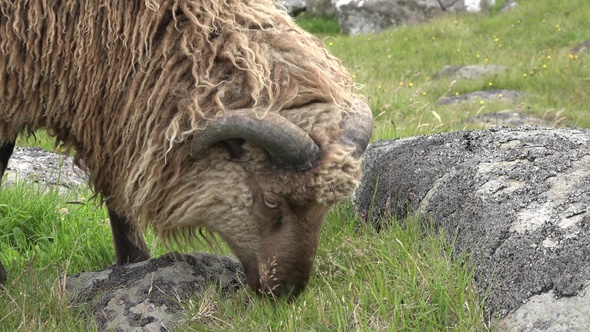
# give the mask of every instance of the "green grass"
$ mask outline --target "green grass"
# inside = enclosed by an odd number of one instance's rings
[[[112,254],[110,239],[104,235],[110,232],[105,211],[88,204],[66,204],[70,200],[79,200],[88,196],[88,193],[72,194],[67,197],[60,196],[56,191],[43,192],[33,183],[4,188],[0,192],[0,259],[4,264],[10,279],[5,288],[0,286],[0,329],[1,331],[82,330],[86,323],[80,318],[76,309],[68,309],[67,302],[59,278],[66,274],[103,269],[110,265]]]
[[[298,23],[318,35],[329,49],[342,60],[366,95],[376,117],[374,140],[477,128],[469,119],[473,115],[519,108],[521,112],[543,118],[554,124],[590,127],[590,56],[570,54],[570,48],[590,37],[585,27],[590,10],[590,2],[583,0],[520,0],[517,10],[500,14],[498,5],[490,8],[490,15],[449,15],[425,24],[403,27],[375,35],[351,36],[340,35],[335,19],[299,16]],[[358,223],[351,207],[345,201],[331,212],[324,228],[313,275],[307,290],[296,301],[274,303],[255,297],[248,289],[223,297],[213,290],[184,303],[191,321],[185,330],[310,331],[358,330],[363,331],[484,331],[492,329],[481,315],[482,300],[472,289],[468,257],[454,257],[449,238],[418,218],[410,218],[403,223],[388,219],[389,228],[379,233]],[[113,252],[106,212],[89,202],[90,193],[86,189],[64,198],[55,192],[42,193],[31,184],[3,188],[0,192],[0,258],[8,270],[10,281],[0,292],[0,331],[93,331],[97,328],[82,318],[83,309],[69,305],[58,279],[65,274],[102,269],[112,264]],[[439,97],[488,89],[515,89],[528,94],[518,105],[504,102],[478,102],[448,106],[436,106]],[[433,80],[433,76],[445,65],[466,65],[495,64],[512,68],[506,74],[473,81]],[[53,142],[44,132],[35,139],[19,140],[18,145],[40,145],[51,150]],[[147,240],[155,256],[166,251],[148,233]],[[87,204],[68,204],[67,201],[83,201]]]
[[[183,326],[184,330],[252,331],[291,330],[297,331],[390,330],[438,331],[443,330],[471,331],[488,330],[481,311],[482,305],[472,289],[470,270],[462,257],[453,257],[453,245],[448,243],[445,236],[417,218],[409,218],[403,225],[389,219],[387,231],[378,233],[371,227],[360,227],[351,206],[343,202],[331,212],[324,228],[311,282],[306,292],[295,301],[274,303],[256,296],[247,289],[240,290],[237,295],[223,296],[211,290],[184,303],[191,321]],[[67,274],[105,269],[111,265],[113,255],[106,212],[89,202],[84,204],[67,204],[72,201],[87,202],[90,196],[88,190],[63,196],[53,192],[42,192],[33,184],[5,187],[0,193],[0,258],[5,264],[11,281],[0,292],[0,331],[67,331],[98,330],[94,324],[83,319],[85,307],[69,306],[60,278]],[[163,254],[165,250],[148,234],[147,241],[155,255]]]
[[[30,135],[22,135],[18,137],[16,142],[17,146],[28,147],[40,147],[44,149],[49,151],[56,150],[55,141],[46,131],[42,130]]]
[[[339,34],[340,30],[338,22],[335,18],[323,16],[322,17],[312,16],[304,12],[298,16],[297,16],[296,20],[299,26],[300,26],[307,31],[314,34],[324,34],[322,35]]]
[[[466,331],[488,330],[481,311],[482,306],[472,290],[470,271],[462,258],[453,257],[453,246],[447,242],[444,234],[438,232],[417,218],[409,218],[403,225],[390,219],[387,231],[377,233],[372,227],[359,227],[350,206],[342,203],[330,214],[324,229],[312,279],[307,290],[296,301],[275,303],[255,297],[250,292],[243,290],[237,296],[223,297],[215,293],[207,293],[186,306],[194,320],[185,330],[238,331],[439,331],[445,330]]]
[[[436,106],[440,97],[491,89],[511,89],[524,92],[529,96],[522,100],[521,112],[547,119],[550,124],[590,127],[590,93],[590,56],[570,54],[570,48],[590,38],[590,34],[584,29],[590,9],[590,3],[583,0],[561,1],[557,0],[531,1],[524,0],[512,11],[487,17],[480,15],[449,15],[425,24],[402,27],[375,35],[347,36],[329,33],[321,36],[327,47],[342,60],[366,93],[377,120],[377,129],[373,139],[400,137],[479,128],[467,120],[477,114],[517,109],[517,105],[504,102],[473,103],[447,106]],[[485,64],[505,65],[511,68],[507,74],[474,81],[453,81],[449,79],[433,80],[433,76],[446,65],[480,65]]]
[[[6,268],[9,280],[5,286],[0,285],[0,331],[81,331],[86,329],[88,323],[80,315],[85,308],[69,307],[61,278],[66,275],[89,271],[98,271],[112,266],[114,257],[110,227],[106,210],[94,203],[91,192],[85,187],[78,192],[60,193],[55,190],[42,189],[35,183],[18,183],[11,186],[4,186],[0,192],[0,259]],[[149,231],[145,237],[153,255],[158,256],[167,252]],[[196,249],[207,249],[203,244],[195,244]]]

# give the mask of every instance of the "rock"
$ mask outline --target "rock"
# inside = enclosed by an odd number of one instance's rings
[[[18,180],[22,180],[39,184],[42,188],[52,187],[56,186],[62,192],[75,190],[86,185],[87,181],[87,176],[83,171],[74,165],[71,157],[47,151],[40,148],[27,148],[15,147],[14,151],[10,159],[5,172],[5,177],[3,185],[12,185]]]
[[[286,8],[290,15],[295,16],[306,10],[307,5],[306,0],[281,0],[281,2],[285,8]]]
[[[567,331],[586,331],[589,325],[587,299],[582,298],[588,288],[590,275],[590,130],[561,128],[524,127],[515,129],[504,128],[481,131],[469,131],[376,142],[370,145],[364,155],[363,179],[353,198],[363,220],[380,227],[379,218],[392,215],[402,221],[410,211],[418,213],[448,234],[458,256],[468,255],[473,268],[474,286],[487,300],[485,312],[493,317],[507,318],[499,324],[509,325],[516,331],[547,331],[540,326],[533,329],[528,322],[542,322],[542,326],[559,326],[560,322],[570,322]],[[534,305],[540,301],[559,311],[548,316]]]
[[[442,97],[437,101],[436,105],[446,105],[455,104],[463,102],[497,101],[506,101],[514,103],[521,98],[525,97],[525,94],[521,92],[510,90],[486,90],[484,91],[479,91],[453,96],[448,97],[446,96]]]
[[[422,22],[437,16],[443,12],[452,11],[462,11],[464,7],[462,1],[450,0],[412,0],[408,1],[390,0],[338,0],[335,5],[337,12],[337,16],[341,31],[348,34],[377,33],[388,28],[416,22]]]
[[[330,2],[335,10],[334,14],[328,10],[323,9],[318,12],[337,16],[341,31],[348,34],[377,33],[389,28],[407,24],[427,21],[445,12],[484,12],[489,13],[490,7],[495,4],[495,0],[410,0],[404,1],[398,0],[308,0],[308,8],[311,2],[323,3],[325,9]],[[507,0],[500,9],[500,14],[518,6],[514,0]]]
[[[89,307],[101,330],[124,331],[163,331],[170,330],[186,322],[187,316],[183,312],[180,304],[192,296],[204,293],[211,284],[224,292],[234,291],[246,283],[240,263],[235,258],[200,253],[184,254],[170,254],[143,262],[115,267],[109,270],[83,273],[66,278],[66,291],[74,303]]]
[[[508,111],[502,111],[493,113],[481,114],[468,119],[468,122],[479,124],[483,129],[487,129],[497,127],[510,127],[512,128],[524,126],[551,126],[549,121],[531,116],[528,116],[520,112]]]
[[[499,13],[504,13],[512,10],[518,7],[518,3],[516,1],[512,0],[506,0],[500,9]]]
[[[472,12],[483,12],[489,15],[490,11],[490,8],[496,4],[496,0],[464,0],[467,11]],[[516,8],[518,4],[513,0],[506,0],[501,6],[498,13],[504,13],[511,10]]]
[[[590,55],[590,39],[587,40],[577,45],[576,46],[572,48],[570,52],[573,54],[585,54]]]
[[[580,308],[590,308],[590,286],[586,286],[579,296],[558,298],[553,291],[533,296],[517,310],[507,315],[499,324],[500,331],[560,331],[564,332],[575,331],[586,331],[590,324],[590,316],[587,311],[580,310]],[[535,315],[530,315],[529,312],[535,312]],[[574,314],[562,314],[570,312]]]
[[[306,12],[314,16],[336,16],[336,11],[335,4],[337,0],[307,0],[307,5]]]
[[[464,0],[464,3],[467,11],[472,12],[474,12],[487,11],[489,7],[495,4],[495,0]]]
[[[445,66],[432,78],[437,79],[445,78],[456,79],[462,79],[475,80],[487,77],[488,76],[493,76],[497,75],[504,74],[509,68],[505,66],[495,65],[470,65],[466,66]]]

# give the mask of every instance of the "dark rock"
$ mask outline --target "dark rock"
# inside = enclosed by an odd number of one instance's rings
[[[555,129],[528,127],[515,129],[502,128],[483,131],[470,131],[377,142],[370,145],[364,155],[364,173],[362,182],[353,199],[364,221],[380,227],[379,218],[392,215],[402,221],[409,212],[419,213],[447,232],[458,254],[468,255],[474,267],[474,284],[481,295],[487,297],[486,312],[491,316],[507,317],[503,324],[508,324],[516,331],[533,331],[525,328],[526,324],[543,322],[544,326],[566,326],[568,331],[585,331],[590,324],[588,312],[588,297],[584,297],[590,276],[590,131],[579,129]],[[532,301],[540,301],[547,306],[545,310],[537,310]],[[526,321],[517,319],[526,316]]]
[[[191,297],[205,292],[206,288],[212,285],[224,292],[234,291],[246,283],[240,263],[235,258],[199,253],[191,254],[170,254],[138,263],[115,267],[109,270],[83,273],[66,277],[66,291],[76,305],[90,306],[92,315],[97,321],[102,330],[140,331],[153,331],[170,330],[186,321],[182,311],[181,303]]]

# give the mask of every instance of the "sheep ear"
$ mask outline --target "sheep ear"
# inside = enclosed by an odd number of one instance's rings
[[[222,142],[224,146],[228,151],[233,159],[238,159],[242,157],[244,153],[244,150],[242,146],[243,145],[245,141],[242,139],[229,139]]]

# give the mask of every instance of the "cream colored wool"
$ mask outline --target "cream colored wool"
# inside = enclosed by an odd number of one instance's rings
[[[255,178],[275,177],[269,188],[302,204],[312,199],[323,204],[332,204],[350,195],[357,185],[360,174],[360,160],[351,156],[352,148],[340,145],[340,123],[355,99],[351,77],[338,60],[327,52],[320,41],[300,29],[289,16],[269,0],[169,1],[92,1],[72,0],[54,1],[34,0],[30,1],[2,0],[0,7],[0,143],[12,140],[20,133],[45,128],[67,149],[74,148],[76,162],[89,172],[91,185],[117,212],[130,216],[144,228],[149,223],[158,234],[166,237],[192,233],[196,227],[204,227],[215,232],[220,219],[238,229],[241,214],[245,218],[253,199],[247,183]],[[235,162],[223,148],[212,148],[201,161],[190,158],[190,143],[212,118],[243,108],[258,109],[262,118],[266,112],[278,112],[307,131],[323,151],[319,165],[307,172],[295,173],[273,168],[261,147],[247,143],[245,156]],[[299,107],[314,102],[316,107]]]

